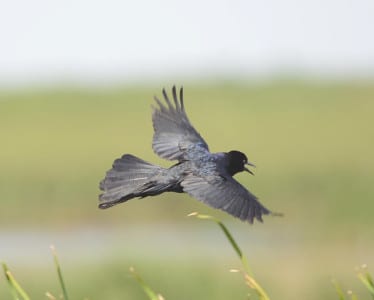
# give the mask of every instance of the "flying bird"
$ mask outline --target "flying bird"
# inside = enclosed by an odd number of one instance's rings
[[[154,107],[152,118],[154,130],[153,142],[152,144],[154,152],[162,158],[177,162],[169,168],[164,168],[150,163],[130,154],[126,154],[115,160],[111,169],[107,172],[105,177],[100,183],[100,188],[103,192],[99,197],[99,208],[105,209],[134,198],[141,198],[158,195],[166,192],[187,193],[198,200],[214,208],[222,210],[241,220],[251,223],[256,219],[262,222],[262,216],[272,213],[263,206],[253,194],[232,177],[238,173],[244,171],[253,174],[247,166],[254,166],[243,152],[233,150],[229,152],[210,153],[208,145],[190,122],[185,110],[183,96],[183,88],[180,89],[178,98],[176,87],[172,87],[172,102],[164,88],[162,92],[164,101],[154,98],[158,106]]]

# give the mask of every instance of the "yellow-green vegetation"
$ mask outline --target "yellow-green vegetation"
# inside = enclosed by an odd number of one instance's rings
[[[206,86],[185,85],[186,108],[192,122],[208,142],[212,151],[224,151],[232,148],[241,150],[258,166],[255,178],[242,175],[239,179],[252,189],[266,205],[273,209],[299,219],[306,225],[322,225],[372,223],[373,195],[374,161],[371,157],[374,146],[374,84],[305,84],[279,83],[264,85],[227,84]],[[169,162],[158,159],[153,153],[151,147],[152,130],[150,105],[154,94],[160,94],[160,88],[139,88],[108,90],[62,90],[11,92],[0,94],[0,128],[1,144],[0,159],[1,169],[0,180],[3,208],[0,213],[0,221],[3,227],[15,223],[63,222],[67,218],[72,222],[83,222],[104,215],[94,206],[98,193],[97,184],[115,158],[125,153],[133,153],[147,160],[167,166]],[[150,217],[179,219],[181,209],[191,207],[191,201],[177,201],[173,217],[165,207],[169,202],[147,201],[148,209],[142,204],[142,213],[133,218],[142,222]],[[118,209],[110,215],[110,219],[132,218],[133,210]],[[307,218],[317,217],[312,224],[303,221]]]
[[[269,300],[269,297],[266,292],[256,280],[254,277],[252,272],[249,266],[248,260],[246,256],[242,251],[230,232],[224,224],[218,219],[209,215],[203,215],[195,212],[188,215],[190,216],[194,216],[200,219],[207,220],[211,220],[217,223],[217,224],[221,229],[241,261],[242,267],[242,271],[246,283],[250,288],[256,292],[256,294],[260,300]]]
[[[285,213],[283,218],[265,217],[263,224],[248,225],[207,207],[186,195],[167,194],[152,198],[132,201],[104,211],[97,209],[98,184],[115,159],[125,153],[132,153],[146,160],[166,166],[172,164],[158,158],[151,150],[152,129],[151,114],[152,95],[161,93],[161,86],[133,87],[97,89],[61,89],[10,91],[0,92],[0,198],[0,260],[6,260],[31,298],[36,299],[50,286],[53,296],[60,293],[48,266],[52,263],[17,265],[18,258],[7,259],[2,251],[5,233],[15,234],[26,230],[32,240],[33,230],[46,230],[58,239],[60,232],[76,233],[82,227],[98,228],[97,237],[100,241],[112,232],[123,232],[118,238],[120,246],[108,243],[109,253],[101,259],[90,260],[85,253],[65,254],[64,267],[69,293],[79,299],[145,299],[126,270],[132,266],[167,299],[245,299],[247,290],[237,275],[227,272],[238,263],[226,252],[227,246],[215,242],[215,234],[185,217],[191,211],[207,213],[230,223],[231,228],[249,259],[258,279],[271,299],[338,299],[330,282],[332,277],[338,280],[347,299],[346,291],[351,290],[360,299],[367,299],[360,283],[352,276],[355,266],[364,263],[374,266],[374,162],[372,158],[374,146],[374,82],[348,82],[280,82],[255,84],[243,83],[185,84],[185,106],[191,121],[208,143],[212,151],[241,150],[257,166],[254,177],[242,173],[236,178],[259,197],[264,205],[276,212]],[[0,279],[0,299],[10,299],[4,284]],[[29,254],[28,244],[18,244],[13,247],[23,247],[26,259]],[[170,237],[164,246],[164,236],[173,237],[176,232],[180,233],[174,244]],[[205,245],[219,245],[214,249],[197,246],[202,238]],[[127,231],[139,228],[137,235],[128,236]],[[134,248],[141,242],[144,248]],[[160,231],[158,226],[171,230]]]
[[[200,219],[214,221],[222,230],[229,242],[241,261],[241,272],[243,273],[245,282],[256,294],[259,300],[268,300],[270,299],[266,292],[257,281],[254,277],[248,263],[248,259],[242,251],[227,227],[217,218],[207,215],[203,215],[195,212],[188,215],[190,216],[194,216]],[[14,300],[30,300],[28,295],[16,280],[4,262],[3,267],[5,277],[8,282],[10,292]],[[66,300],[69,299],[58,258],[54,246],[50,246],[52,251],[60,285],[62,290],[62,293],[60,297],[56,297],[49,292],[44,293],[49,300],[55,300],[59,298]],[[164,297],[160,294],[155,292],[134,269],[133,267],[130,267],[130,272],[150,300],[164,300]],[[370,274],[366,269],[366,265],[363,265],[357,276],[366,288],[373,298],[374,296],[374,283]],[[345,300],[345,294],[338,282],[334,281],[333,283],[335,287],[339,300]],[[349,289],[348,294],[352,300],[358,300],[358,297]],[[240,272],[240,270],[231,270],[236,272]],[[250,293],[247,297],[251,298]],[[233,297],[232,293],[229,297]]]

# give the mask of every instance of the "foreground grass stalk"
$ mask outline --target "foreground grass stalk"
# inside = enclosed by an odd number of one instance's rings
[[[61,270],[57,255],[57,253],[55,248],[52,244],[50,247],[50,248],[52,252],[54,259],[54,261],[58,275],[59,281],[62,289],[63,295],[63,299],[68,300],[69,300],[68,294],[65,286]]]
[[[142,288],[143,290],[147,295],[150,300],[164,300],[163,296],[159,294],[156,294],[145,282],[140,276],[137,272],[136,274],[134,267],[130,267],[130,272],[134,278],[135,278]]]
[[[341,287],[339,283],[335,280],[333,280],[332,283],[334,286],[337,294],[339,298],[339,300],[345,300],[345,295],[342,288]]]
[[[30,300],[29,296],[27,294],[21,287],[17,281],[15,279],[9,270],[6,264],[4,263],[2,263],[3,268],[5,275],[6,278],[10,288],[10,290],[14,300],[18,300],[21,299],[17,296],[19,296],[24,300]]]
[[[367,265],[365,264],[358,268],[358,272],[357,276],[370,293],[372,299],[374,300],[374,282],[372,277],[368,271],[367,270]],[[339,300],[345,300],[345,294],[339,283],[335,280],[333,280],[332,283],[334,286],[337,294],[339,298]],[[347,292],[348,298],[349,296],[351,300],[358,300],[358,297],[350,290],[348,290]]]
[[[225,225],[218,219],[209,215],[200,214],[196,212],[187,215],[190,216],[194,216],[200,219],[211,220],[217,223],[222,230],[240,259],[244,270],[244,278],[246,283],[251,289],[255,290],[261,300],[268,300],[270,299],[266,292],[254,278],[249,266],[247,258],[243,253],[233,237]]]
[[[361,270],[358,274],[357,276],[367,289],[371,295],[372,299],[374,299],[374,283],[373,279],[370,274],[367,270],[367,266],[365,265],[364,264],[361,268]]]

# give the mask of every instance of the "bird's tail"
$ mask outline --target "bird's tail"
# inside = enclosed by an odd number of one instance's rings
[[[136,197],[143,197],[153,194],[148,191],[153,186],[151,177],[154,177],[161,172],[163,168],[151,164],[132,155],[126,154],[114,161],[112,168],[106,173],[106,177],[100,182],[100,188],[103,192],[99,197],[99,208],[104,209]]]

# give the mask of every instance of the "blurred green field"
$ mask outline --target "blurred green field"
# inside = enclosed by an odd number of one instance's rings
[[[184,218],[191,211],[212,214],[230,223],[233,234],[248,230],[248,239],[253,235],[263,237],[255,240],[255,251],[249,256],[254,270],[273,299],[290,299],[297,296],[306,299],[336,299],[329,281],[332,275],[354,284],[346,288],[355,288],[354,267],[365,262],[374,269],[374,161],[372,157],[374,146],[374,82],[282,82],[256,83],[185,84],[185,105],[191,121],[209,144],[212,152],[240,149],[257,165],[254,178],[245,173],[237,176],[269,209],[286,214],[283,218],[265,218],[265,223],[252,226],[236,221],[220,212],[210,209],[185,195],[168,194],[152,199],[135,200],[105,211],[97,210],[98,184],[114,159],[125,153],[132,153],[146,160],[166,166],[172,165],[158,158],[151,150],[152,133],[151,114],[152,95],[161,94],[161,88],[156,86],[95,89],[62,89],[7,91],[0,92],[0,185],[1,197],[0,224],[0,260],[17,261],[1,255],[1,235],[9,230],[47,230],[51,232],[73,232],[79,227],[134,228],[141,226],[150,234],[157,223],[193,233],[198,237],[200,228],[209,225]],[[241,280],[226,271],[236,264],[235,256],[225,254],[221,260],[203,253],[192,258],[186,253],[167,258],[156,254],[140,256],[132,255],[130,260],[123,245],[123,252],[95,262],[66,263],[67,279],[78,299],[146,299],[128,274],[129,265],[136,265],[152,286],[168,299],[244,299],[247,290]],[[32,289],[36,299],[52,279],[45,270],[50,261],[38,267],[23,265],[14,266],[27,288]],[[0,280],[0,299],[10,299],[5,287]],[[247,252],[252,249],[244,234],[239,234]],[[144,246],[150,250],[158,245],[150,243]],[[130,241],[149,238],[140,235]],[[222,248],[228,247],[222,238]],[[52,264],[48,273],[54,272]],[[68,261],[75,258],[64,257]]]

